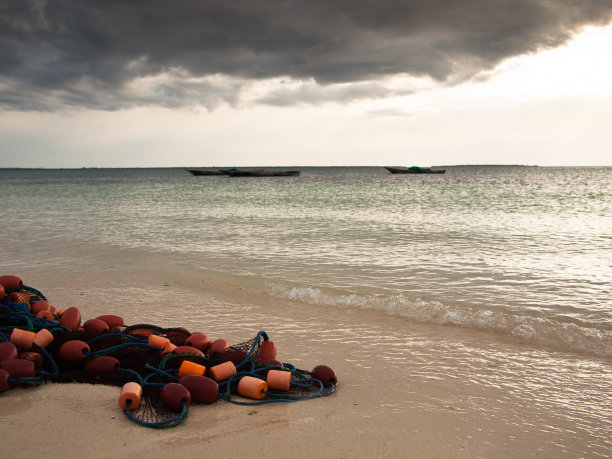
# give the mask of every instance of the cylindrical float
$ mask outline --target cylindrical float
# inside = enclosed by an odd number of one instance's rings
[[[0,363],[10,360],[17,359],[18,355],[18,350],[14,343],[9,341],[10,342],[0,342]]]
[[[84,371],[88,374],[93,376],[106,375],[111,375],[115,373],[117,368],[119,368],[120,364],[119,360],[114,357],[110,356],[98,356],[91,359],[85,363],[84,367]]]
[[[0,278],[0,283],[6,290],[19,289],[23,287],[23,283],[21,279],[17,276],[11,275],[2,275]]]
[[[170,342],[168,339],[162,336],[156,335],[150,335],[148,338],[148,344],[153,347],[159,348],[163,351],[164,350],[169,346]]]
[[[162,400],[167,407],[175,411],[181,411],[183,407],[184,402],[188,408],[191,402],[191,395],[188,389],[184,386],[178,383],[167,383],[161,390],[160,394]]]
[[[45,348],[54,341],[54,337],[52,333],[48,330],[43,328],[39,330],[36,334],[34,342],[37,345],[42,348]]]
[[[16,345],[19,349],[26,350],[30,350],[35,340],[36,336],[35,332],[16,328],[11,333],[10,341]]]
[[[205,403],[211,403],[217,400],[219,388],[217,382],[204,376],[194,375],[187,375],[180,378],[179,383],[184,386],[190,391],[192,402]]]
[[[60,348],[59,352],[62,359],[66,361],[75,363],[83,360],[88,356],[85,354],[90,352],[90,348],[88,344],[83,341],[79,340],[72,340],[64,343]]]
[[[60,321],[60,325],[68,328],[72,331],[76,331],[80,328],[81,316],[79,309],[75,307],[68,307],[61,316]]]
[[[128,408],[130,410],[134,410],[138,409],[142,395],[142,387],[138,383],[134,382],[129,382],[123,385],[118,401],[119,407],[125,411],[128,400],[130,402]]]
[[[238,390],[239,394],[245,397],[258,400],[263,398],[266,396],[263,392],[267,390],[267,386],[266,382],[258,378],[250,376],[243,376],[239,382],[238,386]]]
[[[99,319],[89,319],[83,323],[83,328],[87,331],[96,335],[101,335],[109,332],[109,328],[107,323]]]
[[[206,367],[187,360],[184,360],[179,367],[178,376],[180,378],[184,376],[191,375],[196,375],[203,376],[206,371]]]
[[[292,377],[291,372],[287,371],[277,370],[269,370],[266,378],[267,386],[271,389],[285,391],[289,391],[291,378]]]
[[[236,367],[232,361],[228,361],[221,364],[214,366],[209,369],[209,373],[215,381],[220,382],[226,380],[233,375],[237,373]]]
[[[210,345],[211,341],[209,337],[203,333],[196,332],[190,335],[185,341],[185,345],[194,347],[198,349],[203,352],[207,351]]]
[[[8,372],[11,379],[17,379],[27,377],[35,377],[35,365],[33,361],[21,359],[15,359],[0,363],[1,368]]]
[[[56,319],[50,310],[42,310],[44,311],[39,311],[36,315],[37,318],[43,318],[52,321],[56,321]]]
[[[337,378],[334,370],[327,366],[323,365],[319,365],[314,368],[311,372],[311,376],[312,378],[320,380],[326,388],[331,383],[337,386]]]

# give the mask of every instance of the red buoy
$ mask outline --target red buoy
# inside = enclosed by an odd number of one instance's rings
[[[0,363],[10,360],[17,359],[18,354],[17,347],[11,342],[2,342],[0,345]]]
[[[188,389],[184,386],[178,383],[167,383],[162,389],[160,394],[162,400],[167,407],[175,411],[181,411],[183,407],[184,402],[188,408],[191,402],[191,395]]]
[[[81,315],[79,309],[75,307],[68,307],[61,316],[60,321],[60,325],[68,328],[72,331],[76,331],[79,329],[81,321]]]
[[[15,379],[27,377],[35,377],[35,365],[33,361],[20,359],[15,359],[0,363],[1,368],[8,372],[11,379]]]
[[[257,357],[259,359],[276,359],[277,353],[275,343],[268,340],[261,343]]]
[[[230,346],[229,342],[223,339],[218,339],[216,340],[211,342],[208,350],[210,355],[212,356],[216,353],[220,353],[222,352]]]
[[[110,330],[114,328],[115,327],[121,327],[125,324],[123,318],[117,315],[108,314],[106,315],[102,315],[95,318],[101,320],[104,322],[108,325],[109,329]]]
[[[191,395],[191,399],[193,402],[204,403],[211,403],[217,400],[218,396],[218,384],[213,380],[204,376],[192,375],[187,375],[180,378],[179,383],[188,389]]]
[[[38,300],[33,303],[31,307],[31,311],[29,311],[33,314],[37,314],[41,311],[51,311],[51,306],[47,301],[43,300]]]
[[[193,354],[201,356],[205,355],[203,353],[203,352],[198,349],[194,347],[188,346],[177,346],[171,353],[176,355],[183,354]]]
[[[84,366],[84,371],[88,374],[93,376],[106,375],[113,375],[116,371],[117,368],[119,368],[120,364],[119,360],[114,357],[110,356],[98,356],[93,358],[86,362]]]
[[[99,319],[89,319],[83,323],[83,328],[87,331],[96,335],[100,335],[105,334],[109,332],[109,328],[107,323]]]
[[[330,367],[323,365],[319,365],[314,368],[311,372],[311,378],[317,379],[321,381],[325,387],[329,386],[331,382],[332,383],[337,386],[337,378],[335,372]]]
[[[59,349],[60,357],[66,361],[71,362],[79,362],[83,360],[88,356],[84,353],[90,353],[90,348],[87,343],[79,340],[73,340],[65,342]]]
[[[207,351],[210,345],[211,341],[209,337],[203,333],[196,332],[190,335],[185,341],[185,345],[194,347],[198,349],[203,352]]]
[[[4,276],[0,276],[0,283],[6,290],[19,289],[23,287],[23,283],[21,279],[17,276],[11,275],[2,275]]]

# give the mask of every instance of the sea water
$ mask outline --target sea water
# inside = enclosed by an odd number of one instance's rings
[[[533,450],[544,455],[607,456],[612,450],[612,299],[612,168],[574,168],[455,166],[442,175],[393,175],[381,167],[302,168],[300,177],[235,178],[226,176],[193,176],[183,169],[0,169],[0,228],[3,240],[0,256],[0,274],[22,274],[27,284],[56,295],[71,290],[69,306],[83,307],[84,317],[113,312],[136,321],[165,326],[187,326],[220,338],[232,327],[246,340],[262,326],[278,341],[291,341],[295,357],[326,362],[333,357],[341,372],[342,393],[351,400],[362,391],[385,391],[369,405],[349,403],[345,415],[364,422],[389,421],[391,436],[400,435],[413,412],[465,413],[457,418],[459,434],[484,442],[506,431],[510,442],[533,442]],[[227,301],[205,302],[197,295],[214,285],[253,299],[253,305]],[[255,306],[255,298],[274,307],[274,321]],[[381,373],[398,383],[380,383]],[[311,339],[322,336],[327,345]]]
[[[116,263],[161,259],[189,278],[212,276],[240,288],[253,288],[275,297],[294,299],[331,308],[342,307],[370,309],[412,320],[474,328],[516,336],[535,344],[557,346],[607,357],[612,356],[612,168],[449,167],[444,175],[395,175],[379,167],[302,168],[300,177],[235,178],[224,176],[192,176],[182,168],[154,169],[0,169],[1,222],[5,245],[2,264],[15,270],[32,264],[53,266],[89,260],[94,263],[110,258]]]

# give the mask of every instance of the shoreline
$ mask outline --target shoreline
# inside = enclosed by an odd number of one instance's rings
[[[184,425],[160,431],[136,425],[117,406],[119,388],[110,386],[50,383],[31,388],[10,390],[0,395],[0,423],[6,449],[14,458],[43,454],[51,459],[68,456],[86,446],[91,457],[144,457],[153,454],[192,454],[202,448],[214,456],[233,457],[481,457],[537,455],[547,457],[569,457],[610,454],[612,425],[606,413],[610,384],[609,360],[532,348],[508,339],[472,330],[402,321],[376,312],[344,309],[328,310],[319,306],[248,294],[238,289],[224,292],[204,282],[198,288],[171,281],[155,292],[156,281],[136,289],[123,271],[77,274],[79,289],[66,289],[67,278],[50,286],[33,271],[21,274],[26,284],[42,290],[52,304],[79,307],[84,320],[104,312],[122,314],[128,323],[150,323],[162,326],[182,326],[236,343],[251,338],[262,328],[277,345],[280,360],[308,370],[321,363],[333,367],[339,378],[337,391],[328,397],[300,402],[246,407],[220,401],[210,405],[192,405]],[[585,403],[581,390],[602,391]],[[125,294],[121,302],[109,302],[119,291]],[[513,375],[522,370],[522,378]]]

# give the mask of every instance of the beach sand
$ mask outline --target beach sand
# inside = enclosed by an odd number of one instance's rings
[[[186,423],[163,431],[142,427],[129,420],[116,404],[120,388],[100,385],[48,383],[37,387],[12,389],[0,395],[1,458],[48,457],[126,458],[207,456],[212,457],[298,458],[405,457],[426,458],[449,457],[558,457],[605,456],[610,454],[610,424],[601,424],[587,413],[595,400],[609,401],[609,392],[580,405],[581,395],[562,381],[588,384],[590,367],[609,367],[609,362],[577,356],[533,348],[517,340],[473,330],[418,323],[375,312],[343,308],[329,309],[205,283],[184,285],[180,280],[162,282],[163,275],[144,284],[138,273],[83,271],[44,273],[33,269],[19,274],[26,284],[42,290],[52,304],[79,307],[84,320],[103,313],[120,313],[128,324],[147,323],[170,327],[179,325],[236,343],[252,338],[260,330],[265,330],[278,347],[278,359],[308,370],[321,363],[333,367],[339,378],[338,390],[328,397],[292,403],[251,406],[240,406],[221,401],[210,405],[192,405]]]

